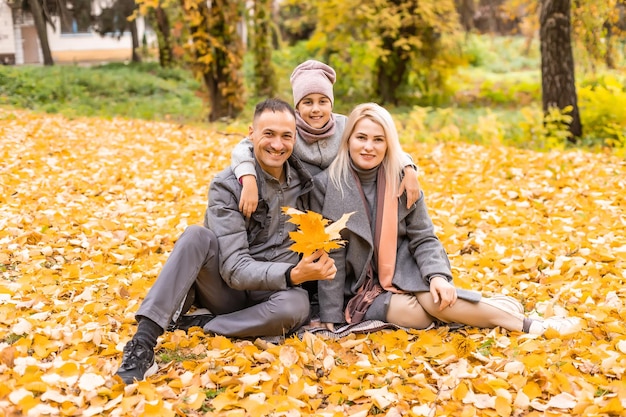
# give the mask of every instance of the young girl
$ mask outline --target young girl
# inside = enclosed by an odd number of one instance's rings
[[[423,329],[438,321],[488,328],[500,326],[508,330],[540,334],[550,327],[562,333],[577,331],[578,321],[571,319],[552,317],[544,320],[536,320],[525,317],[522,305],[510,296],[482,297],[480,293],[455,288],[452,282],[451,268],[446,252],[434,232],[433,224],[428,214],[423,193],[417,203],[407,208],[404,194],[398,198],[395,192],[402,176],[401,151],[397,132],[391,116],[384,108],[370,102],[356,107],[348,118],[337,156],[327,170],[318,175],[320,188],[314,192],[312,208],[333,221],[339,219],[344,213],[353,212],[342,235],[348,242],[346,247],[331,254],[338,270],[335,279],[318,283],[320,318],[327,328],[333,329],[335,323],[355,323],[368,319],[380,320],[410,328]]]
[[[297,139],[292,153],[301,160],[313,175],[327,168],[337,155],[345,125],[347,119],[344,115],[333,113],[334,96],[333,88],[336,78],[335,70],[324,63],[314,60],[307,60],[295,68],[290,78],[296,114]],[[256,208],[258,201],[258,188],[256,183],[254,161],[252,157],[250,141],[246,138],[233,149],[231,167],[242,184],[242,190],[239,208],[246,217],[250,216]],[[419,197],[419,184],[415,167],[409,155],[402,153],[402,162],[405,172],[404,180],[399,185],[399,194],[406,192],[408,206],[412,205]]]

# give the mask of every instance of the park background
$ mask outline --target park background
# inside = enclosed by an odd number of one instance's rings
[[[536,2],[511,1],[382,1],[234,2],[139,3],[131,8],[112,2],[110,17],[141,13],[156,32],[159,44],[133,47],[134,63],[0,67],[0,365],[0,413],[7,415],[463,415],[587,415],[612,416],[624,414],[626,351],[624,323],[626,152],[626,110],[623,3],[615,1],[541,1],[543,7],[566,7],[556,16],[570,40],[542,45],[542,23],[551,23]],[[134,313],[185,226],[201,222],[211,176],[229,164],[231,147],[245,135],[255,101],[269,95],[290,99],[289,73],[297,64],[312,57],[325,61],[336,68],[335,110],[344,114],[362,100],[384,103],[395,116],[405,149],[413,155],[437,232],[449,253],[457,285],[490,293],[505,292],[519,299],[532,316],[571,315],[583,318],[584,331],[564,338],[551,333],[541,339],[505,331],[476,329],[382,332],[333,340],[312,336],[276,344],[176,332],[162,336],[157,355],[160,372],[146,381],[125,387],[113,375],[121,357],[121,348],[134,332]],[[542,82],[554,70],[563,75],[565,105],[547,107]],[[571,49],[571,64],[545,58]],[[573,108],[578,108],[581,131],[572,131]],[[104,29],[104,34],[130,29],[124,26]],[[74,13],[85,9],[68,2]],[[110,21],[131,25],[124,17]]]

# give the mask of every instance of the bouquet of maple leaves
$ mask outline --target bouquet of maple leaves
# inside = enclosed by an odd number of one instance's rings
[[[347,226],[346,224],[353,212],[344,214],[340,219],[334,222],[324,218],[321,214],[308,210],[305,212],[289,207],[282,207],[282,212],[290,216],[289,221],[297,226],[297,230],[290,232],[290,238],[295,242],[289,247],[293,251],[308,256],[321,249],[328,253],[331,249],[336,249],[347,243],[341,239],[340,231]]]

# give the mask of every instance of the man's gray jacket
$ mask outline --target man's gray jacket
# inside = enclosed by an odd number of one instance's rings
[[[239,210],[239,203],[242,187],[232,170],[228,168],[217,174],[213,179],[209,188],[208,205],[205,215],[205,226],[213,231],[218,238],[220,273],[225,282],[232,288],[240,290],[287,290],[286,271],[298,262],[298,255],[295,253],[282,259],[291,258],[292,262],[282,262],[264,258],[263,254],[255,254],[254,248],[264,244],[267,240],[267,225],[272,216],[287,216],[280,212],[280,208],[271,213],[265,197],[265,176],[257,164],[257,182],[259,193],[258,209],[247,220]],[[295,208],[306,211],[309,207],[309,193],[313,188],[313,179],[300,160],[292,155],[288,160],[292,173],[296,173],[300,179],[301,187]],[[289,241],[289,232],[295,230],[295,225],[285,222],[284,238],[283,242]]]

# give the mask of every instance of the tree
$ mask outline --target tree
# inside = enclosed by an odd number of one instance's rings
[[[151,9],[148,15],[152,21],[156,22],[155,30],[157,37],[159,56],[159,62],[161,67],[165,68],[169,68],[173,67],[173,51],[170,30],[170,23],[166,8],[160,2],[155,8]]]
[[[180,0],[186,22],[189,28],[191,39],[190,47],[193,57],[192,65],[202,79],[208,91],[210,107],[209,121],[213,121],[223,118],[234,118],[242,111],[245,100],[243,96],[244,88],[241,72],[242,71],[244,50],[242,40],[238,32],[237,28],[241,21],[243,6],[242,0],[214,0],[210,2],[203,0]]]
[[[578,60],[578,66],[589,67],[593,72],[598,64],[604,62],[610,69],[615,65],[614,58],[616,42],[623,40],[624,31],[626,27],[626,0],[575,0],[571,6],[571,35],[574,45],[574,49],[583,59]],[[527,39],[527,51],[535,34],[540,29],[538,8],[540,5],[534,0],[506,0],[500,9],[512,21],[517,19],[520,23],[519,28]]]
[[[260,97],[272,97],[276,91],[276,84],[275,73],[272,62],[272,21],[271,16],[272,0],[254,0],[252,39],[252,47],[254,58],[254,67],[255,75],[254,82],[256,95]]]
[[[29,12],[33,18],[43,56],[44,64],[49,66],[54,64],[47,35],[47,27],[50,26],[54,32],[58,29],[51,17],[55,16],[59,17],[59,29],[62,31],[72,27],[77,20],[79,26],[88,27],[91,19],[91,0],[9,0],[10,6],[15,10],[21,10],[25,12]]]
[[[307,2],[300,0],[281,0],[277,19],[282,37],[285,41],[292,45],[299,41],[308,40],[314,32],[317,24],[317,13],[318,7],[316,2]]]
[[[455,31],[457,22],[454,2],[447,1],[426,2],[422,0],[388,0],[377,14],[380,18],[377,30],[382,40],[382,52],[376,63],[376,86],[375,90],[382,103],[388,103],[399,104],[399,90],[407,84],[410,65],[418,62],[423,66],[422,71],[423,77],[427,73],[437,57],[441,47],[440,39],[443,31]],[[438,79],[430,77],[427,81],[438,84]],[[453,21],[445,21],[452,16]]]
[[[474,0],[455,0],[455,5],[460,18],[460,22],[466,32],[471,32],[474,28],[474,23],[475,5]]]
[[[500,9],[504,0],[479,0],[474,15],[474,26],[481,32],[495,34],[504,34],[504,22],[500,15]]]
[[[508,0],[500,6],[501,13],[511,22],[519,22],[517,29],[521,35],[525,38],[525,45],[523,53],[526,56],[530,55],[532,44],[536,35],[539,31],[539,11],[540,5],[534,0]]]
[[[442,96],[446,81],[456,64],[451,45],[446,45],[459,31],[460,27],[453,0],[324,0],[318,3],[318,23],[316,31],[310,42],[310,48],[319,47],[325,56],[325,60],[330,61],[336,56],[340,57],[338,66],[339,80],[347,76],[357,80],[364,73],[370,75],[370,87],[379,102],[396,104],[418,100],[430,104]],[[363,90],[358,84],[352,84],[347,90]]]
[[[141,12],[157,22],[156,27],[159,44],[159,58],[162,66],[172,65],[174,55],[188,59],[193,70],[202,80],[207,92],[210,109],[208,117],[209,121],[236,117],[241,111],[245,102],[242,73],[244,49],[244,45],[238,30],[242,22],[244,0],[178,0],[137,0]],[[171,31],[169,23],[171,15],[173,24]]]
[[[120,38],[125,31],[130,31],[131,35],[132,49],[132,62],[141,62],[141,58],[139,54],[139,38],[136,20],[134,16],[137,6],[134,0],[112,0],[101,4],[101,12],[94,16],[94,30],[102,36],[111,35]]]
[[[49,45],[47,34],[47,25],[52,23],[49,13],[45,13],[48,9],[42,0],[25,0],[26,2],[24,5],[27,10],[32,14],[41,49],[44,62],[44,65],[49,66],[54,65],[54,62]]]
[[[575,80],[575,72],[571,40],[571,25],[570,21],[571,5],[570,0],[542,0],[541,4],[540,21],[542,90],[543,111],[547,114],[551,107],[555,107],[562,111],[568,108],[572,109],[570,114],[572,119],[569,129],[574,139],[580,137],[582,133],[582,126],[578,107]]]
[[[170,68],[174,66],[175,54],[174,49],[178,46],[177,51],[183,48],[177,41],[177,37],[173,35],[173,32],[181,33],[178,29],[184,25],[182,22],[182,10],[177,0],[136,0],[140,15],[146,16],[147,20],[151,23],[157,38],[157,42],[159,63],[162,68]],[[170,22],[174,22],[173,29]]]
[[[603,62],[610,68],[614,68],[614,44],[620,35],[620,16],[624,11],[623,7],[626,3],[624,0],[607,0],[600,2],[592,0],[576,0],[572,6],[572,24],[573,36],[582,46],[581,50],[585,51],[587,58],[584,62],[588,63],[592,70],[595,70],[596,64]]]

